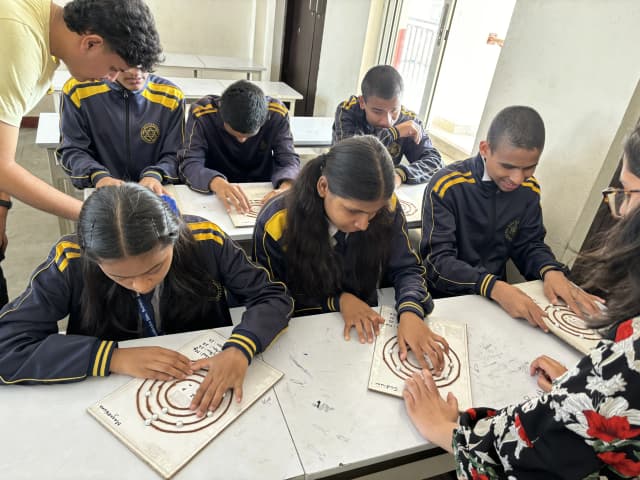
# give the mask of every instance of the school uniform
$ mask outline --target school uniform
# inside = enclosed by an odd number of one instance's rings
[[[505,279],[505,265],[511,258],[526,280],[543,279],[545,273],[551,270],[567,271],[566,266],[556,260],[551,250],[544,242],[546,232],[544,227],[540,202],[540,186],[534,177],[527,178],[515,191],[502,192],[486,173],[483,157],[478,156],[454,163],[434,175],[425,191],[423,199],[422,236],[420,251],[427,271],[428,285],[434,296],[446,296],[474,294],[490,297],[496,281]]]
[[[389,259],[381,275],[395,287],[396,301],[396,310],[400,313],[410,311],[423,318],[433,310],[433,301],[427,289],[424,274],[424,269],[417,255],[412,249],[407,235],[406,220],[394,194],[391,203],[392,222],[389,241],[390,247]],[[281,280],[288,284],[285,252],[286,246],[283,241],[283,235],[286,228],[287,212],[285,205],[286,194],[274,198],[262,208],[256,221],[253,238],[254,258],[269,270],[273,278]],[[295,292],[295,285],[289,285],[295,301],[294,315],[304,315],[340,311],[340,300],[341,293],[352,293],[371,306],[377,305],[377,293],[375,289],[371,291],[363,291],[359,284],[358,273],[349,269],[349,262],[344,262],[343,289],[331,293],[327,296],[308,297]],[[359,254],[356,243],[366,232],[358,232],[345,234],[334,227],[327,234],[327,240],[333,247],[335,252],[343,258],[352,257]],[[377,268],[373,266],[368,275],[378,275]],[[308,274],[315,275],[312,269]]]
[[[68,175],[76,188],[95,187],[98,181],[106,177],[137,182],[145,177],[152,177],[163,183],[175,183],[179,181],[178,175],[177,152],[182,145],[184,134],[184,96],[179,88],[166,79],[150,74],[142,88],[137,91],[130,91],[116,82],[102,81],[79,82],[72,78],[64,84],[60,108],[61,118],[61,142],[56,154],[63,169]]]
[[[28,289],[0,312],[0,384],[50,383],[79,381],[89,376],[105,376],[109,374],[112,355],[121,340],[149,336],[143,309],[136,305],[139,301],[134,293],[114,283],[108,288],[121,288],[139,318],[120,319],[132,332],[122,329],[108,338],[101,338],[88,334],[83,322],[81,304],[84,283],[82,253],[76,235],[70,235],[62,238],[52,249],[47,259],[33,273]],[[191,321],[189,331],[232,325],[225,297],[225,288],[246,302],[247,309],[223,348],[237,347],[249,361],[268,346],[278,333],[286,327],[294,305],[283,283],[271,281],[265,269],[250,262],[242,250],[216,225],[199,217],[185,216],[185,220],[195,240],[195,253],[209,277],[201,280],[209,283],[210,295],[196,300],[202,303],[201,315]],[[167,312],[177,303],[188,300],[174,297],[164,282],[155,289],[162,289],[156,306],[150,301],[145,306],[153,312],[155,329],[167,334],[185,331],[181,316],[170,318]],[[58,334],[57,321],[69,315],[66,335]]]
[[[276,189],[283,181],[296,179],[300,169],[299,156],[295,153],[288,117],[288,111],[280,101],[267,96],[268,108],[267,119],[257,134],[240,143],[224,129],[224,122],[219,112],[220,97],[213,95],[202,98],[192,106],[187,125],[187,132],[184,147],[179,153],[180,171],[185,181],[193,190],[205,193],[210,193],[209,183],[216,177],[221,177],[232,183],[263,182],[270,181]]]
[[[400,124],[410,119],[418,125],[422,133],[421,141],[417,145],[412,138],[400,137],[397,128],[393,126],[389,128],[375,128],[367,122],[365,111],[359,106],[358,97],[354,95],[339,104],[336,110],[333,128],[332,143],[334,144],[343,139],[361,135],[375,135],[387,149],[393,160],[396,172],[401,178],[403,183],[412,184],[427,183],[433,174],[444,166],[439,152],[433,145],[420,120],[415,113],[402,107],[400,115],[394,125]],[[400,164],[404,155],[409,164]]]

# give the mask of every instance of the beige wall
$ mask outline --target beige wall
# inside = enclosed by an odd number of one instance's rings
[[[579,250],[599,202],[597,191],[607,186],[620,157],[622,136],[640,116],[640,101],[636,91],[640,74],[640,63],[633,53],[633,46],[640,43],[640,31],[637,27],[637,20],[640,16],[640,3],[636,0],[552,0],[521,0],[516,3],[509,31],[497,66],[480,125],[476,145],[485,136],[491,119],[503,107],[514,104],[529,104],[541,113],[547,128],[547,143],[536,176],[542,184],[542,204],[548,233],[547,241],[559,258],[572,262],[571,248]]]

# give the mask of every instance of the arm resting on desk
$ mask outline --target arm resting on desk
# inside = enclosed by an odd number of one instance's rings
[[[45,262],[38,267],[33,274],[28,288],[0,312],[0,384],[61,383],[83,380],[87,376],[108,376],[111,356],[118,343],[88,336],[59,334],[57,322],[71,312],[69,307],[73,300],[71,274],[79,269],[79,247],[74,242],[60,241],[54,248]],[[76,262],[73,266],[68,262]]]

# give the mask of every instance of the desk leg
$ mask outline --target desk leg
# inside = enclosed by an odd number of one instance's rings
[[[289,105],[289,114],[290,116],[294,116],[295,107],[296,101],[294,100],[290,100],[288,101]]]

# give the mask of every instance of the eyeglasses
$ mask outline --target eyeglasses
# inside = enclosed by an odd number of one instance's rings
[[[633,190],[628,190],[610,187],[602,191],[603,198],[604,202],[608,204],[611,213],[614,218],[622,218],[624,209],[628,203],[631,195],[635,193],[640,193],[640,190],[635,189]]]

